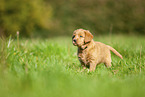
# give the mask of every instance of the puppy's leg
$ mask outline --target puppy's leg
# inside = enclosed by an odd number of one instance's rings
[[[90,63],[90,71],[95,71],[96,67],[96,64],[92,63]]]
[[[107,68],[111,67],[111,65],[112,67],[111,62],[106,62],[105,65]]]
[[[83,72],[86,68],[86,66],[84,65],[80,65],[84,68],[80,71]]]
[[[106,67],[108,68],[112,66],[111,63],[111,54],[109,50],[107,53],[106,51],[105,61],[104,62]]]
[[[107,58],[106,57],[105,66],[108,68],[112,66],[111,63],[111,56]]]
[[[84,65],[82,65],[83,69],[86,69],[86,66]]]

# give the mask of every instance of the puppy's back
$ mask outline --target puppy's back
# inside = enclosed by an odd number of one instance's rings
[[[95,51],[97,55],[96,54],[97,57],[96,58],[99,62],[100,63],[105,62],[107,56],[108,58],[110,55],[110,51],[108,47],[108,46],[103,43],[99,42],[95,42]]]
[[[118,52],[112,47],[103,43],[99,42],[96,42],[96,46],[100,46],[100,50],[101,54],[102,54],[106,55],[104,57],[108,56],[109,54],[110,56],[110,51],[111,51],[122,59],[123,59],[122,55]]]

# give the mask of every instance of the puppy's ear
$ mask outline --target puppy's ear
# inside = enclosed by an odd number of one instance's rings
[[[85,32],[85,43],[89,42],[93,39],[93,35],[87,30],[83,31]]]

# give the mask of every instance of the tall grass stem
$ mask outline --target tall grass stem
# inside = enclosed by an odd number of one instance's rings
[[[17,41],[18,51],[19,49],[19,31],[17,31]]]
[[[109,35],[110,37],[110,42],[111,44],[112,36],[113,24],[111,24],[110,27]]]

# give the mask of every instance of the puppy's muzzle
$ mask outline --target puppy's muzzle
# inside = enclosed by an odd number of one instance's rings
[[[75,45],[77,45],[77,40],[75,39],[73,39],[73,45],[77,46]]]
[[[76,44],[76,39],[74,39],[73,40]]]

